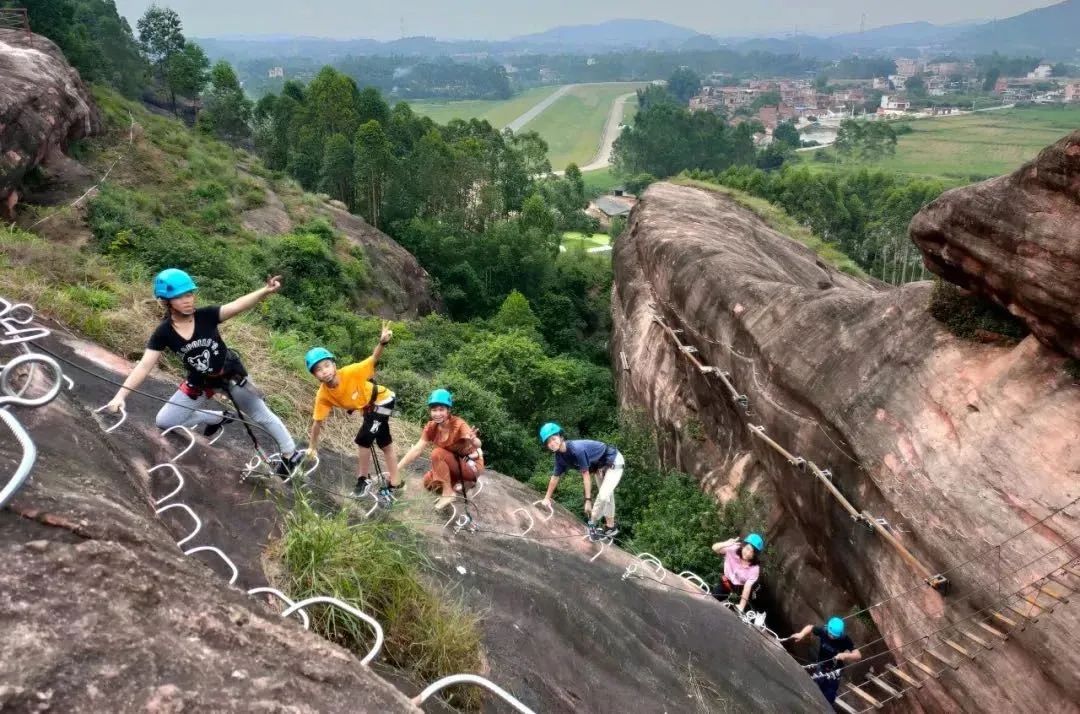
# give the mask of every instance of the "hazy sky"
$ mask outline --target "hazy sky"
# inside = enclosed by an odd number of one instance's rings
[[[244,34],[292,34],[342,38],[363,37],[384,40],[400,38],[402,21],[406,35],[425,35],[448,39],[504,39],[561,25],[593,23],[616,18],[637,18],[663,20],[711,34],[728,35],[759,32],[789,33],[798,26],[799,31],[846,31],[859,29],[860,15],[865,12],[867,27],[919,20],[941,23],[1009,16],[1052,3],[1045,0],[906,0],[899,2],[852,0],[826,0],[809,4],[803,0],[607,0],[395,0],[158,0],[181,14],[186,35],[209,36]],[[133,25],[152,0],[115,0],[119,10]]]

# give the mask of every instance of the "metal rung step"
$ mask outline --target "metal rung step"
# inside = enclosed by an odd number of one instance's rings
[[[912,658],[908,658],[906,662],[914,666],[925,674],[930,678],[935,679],[940,675],[937,672],[919,660]]]
[[[1003,640],[1007,640],[1009,636],[1008,634],[1004,633],[988,624],[984,622],[979,622],[978,626],[993,636]]]
[[[993,649],[993,643],[989,642],[967,630],[957,630],[963,635],[977,644],[988,650]]]
[[[834,704],[842,710],[846,714],[859,714],[860,710],[858,710],[852,707],[839,698],[834,700]]]
[[[1054,606],[1052,605],[1047,606],[1039,603],[1038,600],[1038,592],[1035,594],[1026,594],[1021,596],[1021,599],[1025,601],[1041,611],[1051,612]]]
[[[954,670],[959,669],[961,663],[953,663],[943,655],[939,654],[928,648],[923,652],[938,660]]]
[[[1068,593],[1055,592],[1046,588],[1048,584],[1044,583],[1039,589],[1040,594],[1045,595],[1061,603],[1069,603]]]
[[[969,652],[959,644],[949,639],[942,639],[943,643],[956,651],[960,654],[974,660],[975,655]]]
[[[911,687],[922,689],[922,683],[896,667],[890,664],[885,664],[886,670],[890,672],[895,677]]]
[[[1010,603],[1006,606],[1030,622],[1038,622],[1038,613],[1031,612],[1030,608],[1026,610],[1015,604]]]
[[[895,698],[903,697],[903,692],[897,690],[879,677],[872,674],[867,674],[867,678],[876,685],[892,697]]]
[[[847,684],[848,690],[856,694],[876,709],[882,708],[883,704],[866,692],[864,691],[858,686],[849,683]]]
[[[1011,628],[1016,628],[1018,625],[1018,623],[998,611],[992,612],[992,616],[997,620],[1004,623],[1007,626]]]

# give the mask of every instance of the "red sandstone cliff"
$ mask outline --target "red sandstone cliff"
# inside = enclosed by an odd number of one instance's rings
[[[661,182],[647,190],[614,248],[613,355],[621,404],[643,408],[658,427],[668,463],[696,476],[705,489],[726,500],[742,487],[765,494],[773,504],[770,531],[781,575],[769,586],[797,625],[915,590],[871,611],[874,628],[852,621],[857,641],[865,645],[883,633],[890,648],[967,616],[990,603],[997,588],[1019,587],[1062,559],[1077,558],[1074,538],[1080,534],[1075,507],[1000,550],[980,557],[990,545],[1024,529],[1080,493],[1080,390],[1063,368],[1065,357],[1031,337],[1011,348],[970,343],[954,337],[927,314],[930,282],[889,289],[862,282],[823,265],[810,250],[773,230],[728,197]],[[974,662],[904,698],[911,711],[1031,711],[1035,701],[1048,711],[1074,711],[1080,692],[1080,610],[1069,604]],[[919,573],[879,536],[851,518],[811,473],[794,468],[749,431],[747,424],[759,425],[793,453],[832,470],[834,484],[857,508],[886,519],[902,543],[935,574],[973,558],[978,560],[950,573],[953,594],[945,598],[920,583]],[[730,372],[735,386],[749,397],[750,416],[735,404],[714,374],[702,374],[665,334],[656,317],[677,329],[702,363]],[[1054,555],[1025,567],[1030,560],[1056,548]],[[881,644],[864,647],[864,655],[885,651]],[[883,656],[871,662],[879,673],[889,659]]]

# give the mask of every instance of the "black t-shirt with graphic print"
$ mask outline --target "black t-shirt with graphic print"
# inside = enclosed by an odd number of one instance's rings
[[[194,316],[194,330],[190,339],[185,339],[177,333],[169,318],[162,321],[149,338],[146,348],[157,351],[163,351],[167,348],[179,355],[188,372],[188,380],[196,384],[203,382],[209,377],[221,374],[226,362],[228,350],[218,330],[220,322],[220,306],[210,306],[196,309]]]

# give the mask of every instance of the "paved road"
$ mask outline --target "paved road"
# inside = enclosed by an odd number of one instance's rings
[[[515,133],[539,115],[570,90],[578,85],[564,85],[505,126]]]
[[[607,119],[599,148],[593,159],[587,165],[580,167],[583,172],[592,171],[604,168],[610,165],[613,144],[620,134],[619,127],[622,122],[626,102],[635,96],[634,92],[618,96],[613,103]]]

